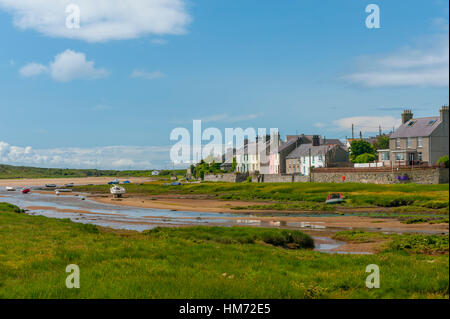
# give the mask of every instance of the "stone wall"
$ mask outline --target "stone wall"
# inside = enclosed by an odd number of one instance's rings
[[[252,182],[277,183],[304,182],[312,182],[335,183],[342,183],[342,176],[345,176],[345,182],[387,184],[399,183],[396,176],[406,174],[409,176],[409,182],[420,184],[440,184],[449,183],[449,168],[436,168],[438,169],[409,170],[405,170],[390,172],[391,171],[363,172],[358,172],[352,171],[336,173],[330,172],[313,172],[311,176],[303,176],[288,174],[271,174],[251,175]],[[217,174],[205,175],[204,181],[219,182],[243,182],[247,180],[250,175],[239,173],[228,173],[226,174]]]
[[[405,174],[409,177],[409,182],[420,184],[440,184],[449,182],[449,169],[445,168],[441,168],[437,169],[407,170],[396,172],[346,172],[338,173],[316,172],[312,174],[312,182],[322,182],[333,183],[342,182],[342,176],[345,176],[345,181],[348,182],[364,183],[387,184],[399,183],[397,176]]]
[[[227,173],[223,174],[209,174],[204,176],[204,181],[215,182],[241,182],[246,181],[249,175],[248,174],[238,173]]]

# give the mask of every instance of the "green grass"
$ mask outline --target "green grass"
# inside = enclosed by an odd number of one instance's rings
[[[108,170],[86,169],[69,169],[47,168],[43,168],[20,166],[13,166],[0,164],[0,179],[36,178],[54,178],[99,177],[105,176],[110,177],[156,177],[151,175],[152,170]],[[185,175],[186,170],[163,170],[157,178],[166,178],[172,174],[176,174],[177,176],[181,176]]]
[[[350,242],[363,243],[382,241],[388,241],[384,248],[385,251],[391,251],[398,252],[403,251],[411,253],[432,254],[448,254],[449,250],[449,235],[443,235],[409,234],[385,234],[381,233],[351,230],[353,231],[344,231],[336,233],[333,238],[339,240]]]
[[[84,169],[69,169],[47,168],[43,168],[19,166],[4,165],[0,163],[0,179],[34,178],[54,178],[87,177],[99,177],[103,176],[122,177],[134,177],[151,176],[151,170],[130,170],[126,171],[110,170]]]
[[[17,208],[0,203],[0,298],[449,298],[449,258],[445,255],[433,256],[399,250],[393,250],[374,255],[334,255],[321,253],[298,247],[290,247],[292,243],[301,243],[299,247],[309,247],[307,236],[296,232],[279,230],[236,227],[220,228],[203,227],[171,229],[162,228],[144,233],[109,230],[62,220],[16,213]],[[380,290],[365,288],[366,268],[368,264],[376,264],[380,266],[381,282]],[[80,268],[80,289],[67,289],[65,285],[66,275],[65,269],[68,264],[77,264]]]

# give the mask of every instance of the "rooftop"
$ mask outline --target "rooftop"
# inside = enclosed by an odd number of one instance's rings
[[[439,116],[435,117],[414,118],[401,125],[396,131],[391,134],[390,138],[415,137],[419,136],[424,137],[431,135],[434,130],[438,127],[441,122],[440,117]]]

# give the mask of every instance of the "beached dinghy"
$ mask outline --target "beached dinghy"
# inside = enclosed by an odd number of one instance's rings
[[[341,193],[332,193],[328,195],[326,202],[328,204],[335,204],[339,203],[344,202],[344,199]]]
[[[31,189],[27,187],[25,187],[20,191],[24,194],[27,194],[31,192]]]
[[[8,186],[7,188],[6,186],[6,191],[15,191],[16,190],[15,187]]]
[[[110,188],[110,190],[111,194],[115,197],[119,198],[120,197],[124,194],[126,193],[125,187],[124,189],[123,187],[116,185],[115,185]]]
[[[59,195],[61,193],[65,193],[72,192],[72,189],[56,189],[55,191],[56,195]]]

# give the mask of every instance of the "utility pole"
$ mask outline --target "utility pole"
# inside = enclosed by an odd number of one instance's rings
[[[360,140],[362,140],[362,131],[359,132]]]
[[[381,124],[380,126],[379,124],[379,136],[383,135],[382,134]]]
[[[352,139],[354,139],[354,124],[352,124]]]
[[[313,181],[312,180],[311,164],[311,148],[309,148],[309,182]]]

